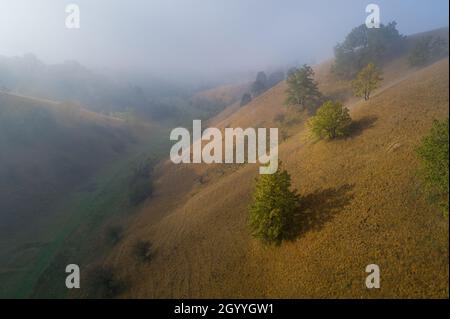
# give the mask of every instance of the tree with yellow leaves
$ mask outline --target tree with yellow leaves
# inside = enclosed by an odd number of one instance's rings
[[[368,65],[361,70],[358,74],[356,79],[352,83],[352,87],[354,91],[355,96],[362,97],[367,101],[370,97],[370,94],[377,88],[382,79],[381,72],[373,63],[369,63]]]

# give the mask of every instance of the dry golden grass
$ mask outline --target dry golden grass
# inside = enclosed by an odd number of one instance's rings
[[[110,255],[107,261],[118,269],[120,277],[128,282],[129,288],[121,297],[164,297],[191,298],[242,297],[345,298],[423,298],[427,297],[448,298],[448,220],[434,207],[427,202],[416,173],[417,163],[414,148],[431,126],[433,120],[448,117],[448,58],[414,73],[405,67],[405,60],[394,61],[398,69],[386,69],[384,86],[367,102],[348,99],[348,86],[343,83],[332,86],[332,77],[327,75],[326,66],[316,73],[322,89],[328,95],[338,94],[349,106],[355,123],[351,137],[331,142],[310,140],[303,124],[297,124],[292,136],[280,145],[280,156],[293,179],[293,183],[303,197],[296,239],[276,247],[267,247],[250,237],[247,227],[248,206],[258,168],[254,165],[174,165],[168,161],[160,165],[155,197],[148,201],[127,232],[126,238]],[[276,114],[288,112],[283,105],[285,83],[281,83],[229,116],[221,115],[211,122],[220,127],[242,127],[273,126]],[[151,240],[155,250],[154,260],[149,264],[143,265],[134,260],[130,248],[138,239]],[[365,286],[365,266],[372,263],[379,264],[381,271],[381,289],[368,290]]]

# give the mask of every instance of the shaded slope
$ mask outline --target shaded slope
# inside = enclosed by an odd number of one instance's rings
[[[54,234],[61,234],[72,226],[87,209],[77,210],[63,205],[72,194],[94,194],[99,186],[94,179],[97,175],[118,160],[128,156],[138,145],[143,132],[151,132],[148,128],[138,127],[131,129],[125,121],[89,111],[76,105],[0,92],[0,268],[1,296],[14,297],[20,283],[25,277],[30,278],[36,269],[49,260],[56,242],[61,240]],[[26,297],[21,293],[33,287],[23,284],[19,296]]]

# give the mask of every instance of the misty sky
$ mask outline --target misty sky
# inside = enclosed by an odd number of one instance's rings
[[[333,46],[344,38],[351,28],[363,23],[366,17],[365,8],[370,2],[380,5],[382,24],[396,19],[400,31],[405,35],[448,25],[448,0],[395,0],[373,1],[349,0],[306,1],[298,0],[95,0],[0,0],[0,55],[12,56],[32,52],[47,63],[58,63],[68,60],[76,60],[90,67],[105,67],[115,69],[138,69],[159,72],[214,73],[264,69],[273,66],[300,63],[315,63],[331,56]],[[81,12],[81,28],[77,30],[65,29],[65,6],[70,3],[79,4]]]

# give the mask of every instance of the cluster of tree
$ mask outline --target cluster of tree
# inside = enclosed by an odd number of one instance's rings
[[[331,101],[327,101],[318,109],[315,115],[310,119],[309,124],[312,134],[318,138],[334,139],[340,137],[346,136],[349,132],[351,126],[352,120],[349,114],[349,110],[339,102]],[[382,80],[381,71],[372,63],[370,63],[363,68],[352,82],[352,86],[355,96],[362,97],[367,101],[370,97],[372,92],[378,87],[381,80]]]
[[[270,75],[268,77],[265,72],[262,71],[258,72],[255,81],[251,84],[250,91],[243,94],[240,105],[243,106],[249,103],[254,98],[260,95],[269,89],[285,79],[285,73],[280,70],[268,74]]]
[[[290,70],[288,77],[286,81],[288,86],[287,92],[287,98],[285,102],[288,105],[293,105],[306,110],[313,112],[320,103],[322,99],[322,94],[319,92],[317,84],[314,79],[314,73],[313,69],[309,66],[305,64],[302,67],[293,69]]]
[[[383,78],[381,72],[371,60],[379,61],[389,53],[393,53],[403,38],[397,31],[394,22],[382,27],[380,32],[373,32],[364,27],[355,28],[343,44],[338,45],[336,64],[334,69],[338,74],[346,76],[357,76],[352,82],[352,87],[355,95],[368,100]],[[278,171],[271,175],[261,175],[257,181],[250,209],[250,226],[252,235],[266,243],[278,243],[289,237],[289,230],[299,207],[299,196],[295,190],[291,190],[291,178],[287,171],[282,168],[280,162]],[[417,152],[422,161],[422,174],[431,198],[441,206],[444,212],[448,216],[449,208],[449,119],[440,122],[436,121],[429,135],[424,138]],[[326,101],[316,112],[308,124],[313,135],[321,139],[333,139],[347,135],[350,131],[352,120],[349,114],[349,109],[339,102],[333,101]],[[313,79],[314,73],[310,66],[305,65],[301,68],[291,70],[288,74],[287,104],[300,106],[306,108],[318,102],[322,97]],[[421,65],[432,59],[446,54],[446,44],[439,38],[433,40],[427,37],[420,41],[412,52],[413,60]],[[371,48],[374,52],[370,53]]]
[[[287,171],[281,168],[281,162],[280,167],[276,173],[269,175],[262,175],[258,178],[253,196],[253,200],[250,207],[250,226],[252,235],[266,243],[279,243],[290,236],[290,227],[299,207],[299,196],[295,190],[291,190],[291,178]],[[308,124],[312,134],[319,139],[334,139],[345,136],[350,132],[352,122],[348,108],[344,107],[342,103],[334,101],[327,101],[317,109],[315,115],[309,120]],[[311,67],[305,64],[301,68],[290,70],[287,81],[288,87],[286,104],[294,105],[313,111],[322,99],[322,95],[319,91],[316,83],[313,78],[314,73]],[[381,79],[381,71],[377,69],[373,63],[368,63],[358,74],[352,85],[356,95],[368,100],[372,91],[376,89]],[[448,152],[447,154],[447,176],[448,174]]]
[[[439,36],[435,37],[431,36],[427,36],[421,37],[411,51],[408,58],[409,62],[411,66],[423,66],[429,63],[437,60],[447,55],[448,55],[448,42]]]
[[[346,36],[345,40],[334,48],[335,60],[333,67],[333,72],[339,77],[347,79],[352,78],[366,65],[371,62],[380,65],[389,57],[398,53],[403,49],[405,37],[400,34],[396,28],[396,22],[391,22],[386,25],[381,24],[379,28],[367,28],[365,24],[355,28]]]
[[[290,177],[286,170],[280,169],[273,175],[263,175],[258,179],[253,197],[253,201],[250,208],[250,224],[253,235],[267,243],[279,243],[289,235],[289,226],[292,222],[298,207],[299,195],[294,191],[290,190],[291,186]],[[348,108],[339,102],[330,100],[324,103],[316,110],[317,105],[323,98],[313,78],[315,74],[309,65],[304,65],[298,69],[290,69],[287,81],[288,87],[286,104],[294,105],[316,112],[307,123],[312,134],[317,138],[330,140],[349,135],[352,122]],[[377,88],[382,79],[381,72],[373,63],[369,63],[360,70],[352,84],[355,95],[368,100],[373,90]],[[447,178],[448,176],[448,121],[447,123]],[[277,116],[277,121],[282,121],[284,116]],[[447,183],[447,199],[448,197],[448,181]]]
[[[420,171],[425,183],[425,187],[431,200],[439,205],[443,211],[445,215],[449,215],[449,120],[447,119],[443,121],[435,121],[429,134],[423,138],[421,145],[417,148],[417,152],[421,160],[422,164]]]

